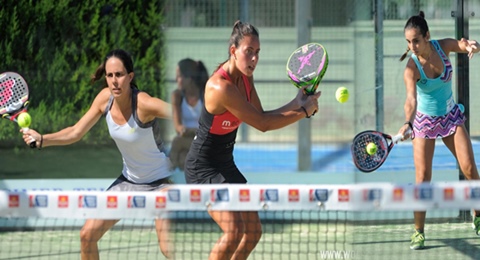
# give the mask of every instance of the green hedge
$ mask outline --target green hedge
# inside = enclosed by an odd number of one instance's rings
[[[164,49],[165,37],[162,29],[164,0],[128,0],[86,0],[82,1],[72,0],[46,0],[38,1],[16,0],[4,0],[0,9],[0,48],[1,52],[0,71],[15,71],[23,75],[29,85],[31,103],[28,111],[33,117],[32,127],[42,133],[57,131],[76,122],[87,110],[101,86],[93,86],[89,84],[90,76],[111,49],[122,48],[131,53],[134,59],[136,82],[140,88],[159,98],[166,99],[168,93],[164,82],[165,60]],[[18,133],[18,126],[6,120],[0,120],[0,147],[7,147],[24,145]],[[111,142],[102,120],[81,142],[85,144],[110,144]]]

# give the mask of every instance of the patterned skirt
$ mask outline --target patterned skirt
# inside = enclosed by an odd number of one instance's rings
[[[466,118],[461,108],[457,103],[449,113],[443,116],[431,116],[421,113],[417,111],[413,126],[414,130],[414,136],[417,137],[427,139],[433,139],[446,137],[451,135],[455,133],[457,126],[464,124]]]

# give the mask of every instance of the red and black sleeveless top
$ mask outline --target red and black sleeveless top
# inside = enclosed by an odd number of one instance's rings
[[[213,115],[208,112],[204,107],[206,113],[203,113],[208,117],[212,117],[204,121],[209,128],[208,132],[213,134],[222,135],[227,134],[237,129],[242,122],[241,120],[240,120],[229,111],[225,111],[224,113],[217,115]],[[246,88],[247,96],[247,101],[250,101],[250,94],[251,88],[250,83],[245,75],[242,75],[243,82]],[[229,81],[231,81],[230,77],[221,66],[216,72]]]
[[[193,140],[190,152],[201,158],[213,157],[222,161],[220,158],[226,159],[232,155],[238,127],[243,122],[235,116],[229,111],[225,111],[224,113],[216,115],[209,113],[206,109],[206,107],[204,103],[199,120],[199,127],[195,139]],[[252,88],[248,79],[245,75],[242,75],[243,84],[245,85],[247,96],[247,101],[250,102],[250,93]],[[221,66],[215,73],[219,73],[223,77],[229,81],[231,81],[230,77]]]

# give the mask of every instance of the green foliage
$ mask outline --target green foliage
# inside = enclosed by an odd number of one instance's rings
[[[90,85],[90,77],[108,52],[119,47],[131,53],[134,59],[136,81],[140,89],[146,91],[153,96],[166,99],[168,93],[164,81],[165,62],[164,53],[165,36],[162,30],[164,0],[134,0],[130,1],[116,0],[86,0],[82,1],[70,0],[59,1],[53,0],[32,1],[26,0],[4,0],[0,9],[0,48],[2,55],[0,62],[0,71],[15,71],[23,75],[29,85],[31,94],[29,112],[34,120],[31,127],[42,133],[54,132],[73,124],[86,112],[99,90],[99,85]],[[0,120],[0,146],[23,145],[22,139],[17,136],[18,126],[5,120]],[[110,144],[111,140],[105,128],[103,119],[81,141],[87,144]]]

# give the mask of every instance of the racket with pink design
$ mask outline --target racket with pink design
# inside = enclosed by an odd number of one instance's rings
[[[17,73],[13,72],[5,72],[0,75],[0,116],[3,118],[17,123],[17,116],[22,113],[27,111],[29,103],[29,91],[28,86],[26,82],[22,76]],[[30,145],[31,148],[36,148],[36,141],[32,138]],[[28,129],[24,129],[24,131]]]
[[[291,82],[298,88],[306,86],[305,90],[308,95],[314,94],[319,84],[323,78],[328,67],[328,55],[326,50],[320,43],[308,43],[296,49],[290,56],[287,62],[287,74]]]

